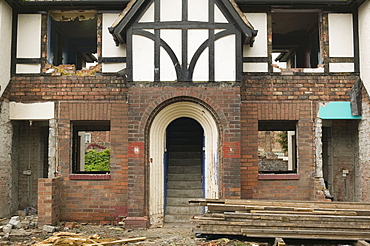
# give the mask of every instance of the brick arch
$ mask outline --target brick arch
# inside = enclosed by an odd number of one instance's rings
[[[206,170],[204,178],[204,190],[206,198],[218,198],[221,191],[221,185],[219,180],[220,164],[221,159],[219,154],[221,149],[222,134],[219,115],[214,112],[216,111],[203,101],[193,97],[185,96],[179,96],[168,99],[162,96],[165,100],[155,107],[151,112],[147,118],[145,128],[145,137],[148,141],[145,141],[148,164],[148,198],[150,223],[157,226],[163,224],[164,213],[163,206],[164,206],[163,199],[164,194],[163,187],[164,174],[163,167],[163,155],[164,151],[166,130],[168,126],[173,120],[183,117],[188,117],[194,119],[203,127],[205,140],[205,147],[204,169]],[[226,122],[225,117],[222,113],[224,123]]]
[[[228,125],[226,117],[218,104],[213,100],[209,97],[203,94],[197,92],[191,91],[192,92],[186,91],[177,91],[170,93],[166,94],[159,97],[150,104],[145,110],[142,116],[141,120],[139,124],[139,129],[143,129],[143,133],[147,133],[151,123],[160,110],[171,104],[176,102],[187,101],[196,103],[201,105],[210,111],[213,115],[215,119],[218,123],[220,132],[227,129]]]

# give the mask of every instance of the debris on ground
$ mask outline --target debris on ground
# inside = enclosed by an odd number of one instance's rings
[[[65,232],[58,232],[53,235],[53,236],[35,244],[33,245],[41,245],[39,246],[48,245],[74,245],[78,246],[107,245],[121,244],[129,242],[132,242],[143,241],[147,239],[144,237],[136,238],[118,239],[104,239],[100,238],[100,236],[96,234],[91,236],[85,236],[84,234],[80,234]],[[37,240],[37,237],[32,239]]]

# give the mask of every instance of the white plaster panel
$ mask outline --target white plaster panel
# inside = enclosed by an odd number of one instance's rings
[[[10,6],[4,1],[0,0],[0,34],[1,32],[0,39],[0,52],[1,56],[0,65],[0,97],[1,97],[10,80],[11,60],[11,49],[12,27],[12,10]]]
[[[182,58],[182,54],[181,56],[182,51],[181,47],[182,41],[182,31],[180,30],[161,30],[161,39],[162,39],[168,44],[175,54],[179,62],[181,62]],[[163,81],[173,81],[177,80],[176,72],[174,66],[174,65],[168,53],[162,48],[161,47],[160,58],[160,65],[161,63],[160,72],[160,80]]]
[[[12,120],[46,120],[53,119],[54,117],[54,102],[36,103],[25,104],[23,103],[10,102],[10,110],[9,119]]]
[[[105,73],[115,73],[125,68],[126,68],[126,63],[102,63],[102,72]]]
[[[117,47],[116,45],[111,34],[109,33],[108,28],[109,27],[113,24],[118,17],[120,13],[103,13],[102,18],[102,56],[105,57],[126,57],[126,45],[121,44]]]
[[[209,1],[207,0],[188,0],[188,20],[191,21],[195,21],[208,22],[209,18]]]
[[[166,51],[161,47],[160,52],[160,81],[171,81],[173,82],[177,80],[176,71],[174,67],[173,63],[170,57]]]
[[[161,39],[165,41],[168,44],[175,54],[179,62],[183,61],[182,60],[182,30],[161,30],[160,33]]]
[[[204,42],[208,39],[209,35],[208,30],[189,30],[188,33],[188,63],[190,64],[192,58],[197,50],[201,45]],[[208,49],[206,49],[201,56],[197,62],[194,70],[193,77],[193,81],[208,81],[209,77],[209,71],[208,73],[209,66]]]
[[[188,30],[188,63],[190,63],[191,59],[196,51],[201,45],[204,42],[209,38],[209,35],[208,30]]]
[[[39,73],[40,73],[41,69],[41,65],[39,64],[16,64],[16,73],[19,74]]]
[[[17,58],[41,58],[41,14],[18,14],[17,38]]]
[[[328,15],[329,35],[329,57],[354,57],[354,51],[353,28],[353,23],[352,14],[335,14],[333,13]]]
[[[132,42],[133,62],[133,81],[154,81],[154,42],[151,40],[142,36],[136,35],[132,35],[133,44]],[[145,49],[142,48],[145,47]]]
[[[228,21],[224,15],[220,10],[216,4],[215,3],[214,10],[214,14],[215,22],[218,23],[228,23]]]
[[[204,51],[199,58],[194,69],[193,76],[193,81],[196,82],[208,81],[209,79],[209,50],[208,48],[204,50]]]
[[[215,42],[215,81],[235,81],[236,77],[236,47],[235,35],[230,35],[220,39]]]
[[[160,20],[163,21],[181,21],[182,19],[182,0],[161,0],[160,3]]]
[[[140,22],[154,22],[154,15],[155,11],[153,10],[155,10],[154,3],[151,4],[151,5],[141,18],[139,21]]]
[[[370,1],[365,1],[360,7],[358,12],[359,20],[359,44],[360,66],[360,70],[361,78],[363,81],[364,85],[368,92],[370,92],[370,68],[369,70],[370,64],[370,28],[369,30],[370,24]]]
[[[243,66],[243,72],[268,72],[268,63],[244,63]]]
[[[226,29],[215,29],[214,32],[216,34],[221,32],[225,30]]]
[[[265,13],[245,13],[245,15],[250,22],[255,28],[257,31],[258,29],[258,34],[255,39],[255,41],[253,47],[251,47],[248,45],[244,45],[243,48],[243,56],[246,57],[267,57],[268,55],[268,48],[267,27],[267,14]]]
[[[329,72],[354,72],[354,63],[330,63],[329,66]]]

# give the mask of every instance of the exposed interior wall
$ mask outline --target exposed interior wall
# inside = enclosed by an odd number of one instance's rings
[[[356,195],[356,186],[358,170],[357,164],[359,159],[359,155],[358,126],[358,121],[354,120],[334,120],[323,123],[323,166],[324,178],[331,195],[333,196],[333,200],[338,201],[345,201],[352,202],[357,200]]]
[[[17,121],[14,124],[18,132],[14,132],[14,148],[17,153],[14,157],[18,167],[17,171],[18,181],[18,209],[35,208],[37,207],[38,179],[41,178],[47,177],[48,145],[48,121]]]
[[[0,97],[2,95],[10,80],[11,62],[11,50],[12,28],[12,9],[4,0],[0,0],[0,34],[1,32],[0,39],[0,52],[1,56],[0,67]]]
[[[14,164],[12,158],[16,152],[14,153],[12,148],[13,142],[13,127],[9,119],[9,103],[3,100],[0,104],[0,170],[0,217],[5,217],[11,215],[11,213],[17,209],[17,203],[18,199],[17,190],[18,185],[17,182],[17,166],[15,162]]]

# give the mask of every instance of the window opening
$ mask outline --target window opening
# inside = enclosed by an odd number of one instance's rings
[[[276,10],[272,12],[272,63],[274,67],[283,68],[317,68],[319,64],[322,64],[322,60],[320,57],[320,39],[319,35],[320,31],[319,24],[319,12],[311,10],[297,12],[280,10]]]
[[[97,50],[97,18],[95,12],[86,12],[83,11],[79,12],[52,12],[49,16],[49,38],[48,59],[48,63],[54,66],[58,66],[65,69],[65,73],[73,74],[77,70],[93,70],[98,63]],[[61,72],[59,69],[57,72]]]
[[[297,155],[296,132],[296,121],[259,121],[258,142],[259,171],[259,173],[274,173],[278,174],[285,173],[297,173]]]
[[[109,121],[73,121],[72,124],[73,131],[72,136],[73,148],[73,152],[72,156],[73,160],[73,173],[108,173],[110,170],[110,125]]]

